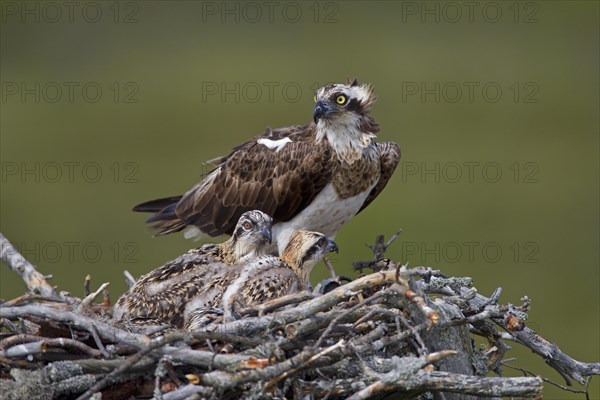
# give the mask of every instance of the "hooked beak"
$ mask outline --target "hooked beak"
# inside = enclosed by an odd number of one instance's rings
[[[271,227],[267,226],[264,226],[260,232],[261,237],[268,241],[269,244],[273,243],[272,242],[272,236]]]
[[[337,244],[332,240],[328,240],[327,246],[326,247],[326,251],[329,252],[334,252],[339,254],[339,250]]]
[[[315,123],[316,124],[321,117],[326,117],[331,114],[336,112],[336,110],[331,107],[328,103],[322,100],[319,100],[315,105],[314,109],[313,110],[313,119]]]

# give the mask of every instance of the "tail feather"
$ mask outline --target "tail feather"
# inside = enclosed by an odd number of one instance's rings
[[[180,194],[179,196],[175,196],[148,201],[137,205],[133,209],[133,211],[138,212],[159,212],[165,208],[170,206],[175,205],[181,200],[182,196]]]
[[[176,212],[177,202],[173,204],[169,205],[162,209],[156,212],[148,218],[146,222],[148,223],[160,221],[167,221],[175,219],[178,219]]]
[[[187,223],[179,219],[175,219],[173,220],[162,220],[155,223],[151,226],[151,230],[155,236],[161,236],[181,231],[187,227]]]
[[[149,223],[154,223],[151,228],[156,236],[160,236],[181,231],[188,225],[185,221],[179,219],[176,213],[176,206],[183,196],[172,196],[174,197],[163,198],[149,201],[136,205],[133,209],[133,211],[140,212],[150,212],[154,214],[149,217],[146,222]]]

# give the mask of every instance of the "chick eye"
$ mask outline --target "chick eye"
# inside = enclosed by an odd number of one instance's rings
[[[250,230],[252,228],[252,224],[249,222],[244,222],[242,226],[245,230]]]
[[[337,104],[341,105],[345,104],[347,100],[345,95],[338,95],[336,99]]]
[[[327,241],[326,238],[322,237],[318,240],[317,244],[319,247],[323,247],[325,246]]]

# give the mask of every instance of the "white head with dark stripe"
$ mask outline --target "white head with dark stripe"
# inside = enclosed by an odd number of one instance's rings
[[[318,89],[315,96],[315,104],[313,112],[313,118],[316,125],[317,140],[327,139],[332,145],[340,159],[349,163],[356,161],[362,154],[362,150],[371,144],[372,139],[379,130],[378,126],[369,114],[370,109],[376,100],[371,85],[361,85],[355,80],[347,84],[331,84]]]
[[[317,232],[305,231],[295,231],[291,236],[289,241],[285,248],[281,257],[289,265],[299,278],[303,287],[307,287],[311,270],[326,254],[333,251],[338,252],[337,244],[322,234]]]
[[[231,255],[231,262],[238,263],[248,261],[260,256],[267,254],[270,248],[271,240],[272,218],[263,212],[258,210],[244,212],[239,219],[235,227],[231,238],[224,244]]]

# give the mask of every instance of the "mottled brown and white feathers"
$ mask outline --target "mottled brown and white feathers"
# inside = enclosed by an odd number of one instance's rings
[[[244,213],[240,216],[230,239],[217,246],[219,255],[225,263],[232,265],[250,260],[269,253],[270,247],[272,240],[272,218],[263,212],[258,210],[252,210]]]
[[[221,262],[211,262],[198,264],[198,258],[192,257],[188,253],[148,274],[138,281],[127,294],[121,297],[115,306],[113,316],[115,320],[151,320],[153,325],[163,323],[186,329],[195,329],[206,323],[204,316],[207,310],[220,309],[224,311],[226,318],[231,318],[237,308],[260,303],[288,294],[306,289],[310,272],[328,251],[337,251],[337,245],[323,235],[315,232],[295,232],[282,257],[264,256],[248,262],[231,266]]]
[[[117,320],[125,318],[152,318],[178,326],[183,325],[183,313],[186,304],[195,297],[211,291],[211,288],[204,285],[207,280],[216,279],[213,275],[218,273],[221,268],[230,268],[237,263],[242,263],[261,257],[268,251],[271,238],[271,217],[260,211],[254,210],[242,214],[234,230],[232,237],[222,244],[206,244],[170,261],[140,278],[129,291],[119,298],[113,310],[113,317]]]
[[[269,256],[263,257],[245,265],[240,265],[235,268],[239,270],[234,273],[232,269],[225,271],[232,278],[222,294],[221,304],[219,308],[223,308],[226,320],[231,318],[237,307],[259,304],[289,294],[307,289],[310,273],[315,265],[329,252],[338,251],[337,244],[320,233],[307,231],[295,231],[292,236],[281,257]],[[210,286],[218,286],[222,281],[221,276],[215,276],[217,282]],[[207,303],[204,298],[200,303]],[[193,320],[191,316],[185,320]]]
[[[342,226],[367,205],[383,190],[399,161],[400,153],[398,145],[392,142],[377,144],[374,136],[380,129],[368,112],[376,99],[370,85],[360,85],[356,82],[329,85],[317,90],[312,122],[302,126],[297,125],[278,129],[267,129],[265,133],[234,148],[229,155],[212,160],[216,167],[185,195],[151,201],[136,206],[134,210],[156,213],[147,220],[153,222],[158,234],[165,234],[191,227],[194,232],[214,236],[226,233],[231,234],[236,220],[246,210],[259,209],[272,216],[274,221],[273,235],[281,253],[292,232],[299,230],[319,231],[332,239]]]

